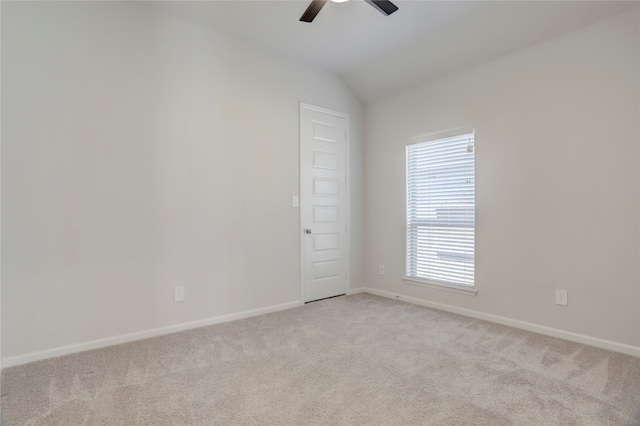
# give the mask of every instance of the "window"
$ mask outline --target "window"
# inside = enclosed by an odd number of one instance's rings
[[[406,147],[407,175],[407,218],[406,229],[407,259],[405,283],[427,285],[459,292],[475,294],[474,283],[475,233],[475,161],[474,134],[472,132],[429,140],[423,139]]]

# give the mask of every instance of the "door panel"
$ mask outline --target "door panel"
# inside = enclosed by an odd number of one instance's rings
[[[300,127],[301,132],[300,149],[301,196],[302,251],[301,255],[302,263],[303,298],[304,302],[345,294],[348,288],[348,243],[347,224],[346,155],[348,131],[348,116],[343,114],[308,105],[301,104],[300,116],[301,120]]]

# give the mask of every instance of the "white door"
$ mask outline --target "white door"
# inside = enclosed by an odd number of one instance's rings
[[[300,155],[301,191],[300,197],[302,265],[303,301],[307,302],[334,296],[345,294],[348,288],[349,258],[349,243],[347,230],[348,208],[348,201],[346,180],[347,169],[348,115],[301,103],[300,110]]]

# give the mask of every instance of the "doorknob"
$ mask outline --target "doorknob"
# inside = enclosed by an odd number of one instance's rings
[[[303,231],[307,234],[312,234],[312,230],[308,228],[307,228]]]

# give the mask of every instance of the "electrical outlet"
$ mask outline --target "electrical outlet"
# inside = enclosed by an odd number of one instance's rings
[[[567,306],[568,304],[568,294],[567,290],[561,289],[556,289],[556,294],[555,303],[559,305]]]
[[[379,275],[385,275],[385,266],[382,264],[380,264],[379,267]]]
[[[184,288],[183,286],[179,286],[174,288],[174,300],[175,302],[179,302],[184,300]]]

